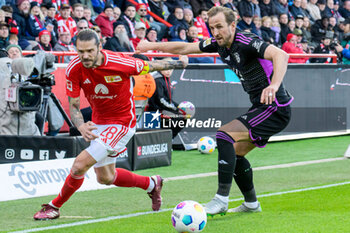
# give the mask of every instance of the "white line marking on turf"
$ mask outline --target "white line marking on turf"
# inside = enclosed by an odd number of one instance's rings
[[[73,218],[80,219],[89,219],[94,217],[92,216],[60,216],[60,218],[64,218],[75,219]]]
[[[343,157],[339,157],[337,158],[332,158],[316,160],[306,161],[298,162],[283,164],[267,166],[257,167],[258,168],[253,168],[253,171],[264,170],[279,168],[287,168],[291,167],[307,165],[312,164],[322,163],[336,161],[340,160],[344,160],[347,158]],[[165,182],[169,181],[180,180],[190,179],[195,178],[199,178],[213,176],[217,175],[217,172],[211,172],[209,173],[203,173],[190,175],[180,176],[165,178],[164,179]]]
[[[132,214],[121,215],[117,216],[113,216],[105,218],[96,219],[77,222],[64,224],[45,227],[29,229],[20,231],[10,232],[13,233],[25,233],[41,231],[70,227],[88,224],[108,221],[120,219],[127,218],[135,217],[144,215],[155,214],[168,211],[172,211],[174,209],[172,208],[167,208],[169,209],[164,209],[157,212],[151,211],[134,213]],[[274,196],[300,192],[314,190],[322,189],[339,186],[350,184],[350,180],[345,182],[326,185],[310,187],[306,188],[292,190],[280,192],[271,193],[267,194],[262,194],[257,196],[258,198]],[[243,198],[238,198],[234,199],[230,199],[229,202],[233,202],[243,200]]]

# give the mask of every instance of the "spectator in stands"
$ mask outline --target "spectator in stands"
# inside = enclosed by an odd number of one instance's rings
[[[237,28],[244,31],[248,31],[254,33],[254,34],[258,34],[258,31],[257,33],[256,28],[254,22],[252,21],[253,17],[253,15],[247,11],[242,17],[242,20],[237,24]]]
[[[9,44],[8,39],[9,41],[9,26],[6,22],[2,21],[1,23],[0,21],[0,49],[6,49],[6,48]]]
[[[320,9],[321,17],[325,16],[324,13],[324,12],[326,8],[326,0],[318,0],[317,3],[318,8]]]
[[[288,15],[286,14],[280,14],[279,17],[279,21],[281,29],[280,36],[281,44],[283,44],[286,40],[287,35],[291,32],[288,27]]]
[[[46,18],[48,9],[45,3],[41,3],[43,4],[40,4],[40,9],[44,17],[45,18]]]
[[[271,0],[261,0],[259,4],[262,20],[264,16],[270,16],[277,15],[277,11],[275,7],[274,2]]]
[[[303,54],[304,52],[302,48],[298,47],[297,46],[297,36],[291,33],[290,32],[287,36],[287,40],[282,46],[282,50],[283,50],[288,53],[294,53]],[[290,57],[288,61],[288,63],[304,63],[309,59],[305,58],[292,58]]]
[[[295,21],[296,20],[292,19],[290,20],[289,20],[288,24],[289,32],[292,33],[294,31],[295,27]]]
[[[9,44],[19,45],[18,44],[18,36],[15,34],[10,34],[9,37]]]
[[[301,29],[302,29],[303,37],[309,44],[310,45],[312,40],[311,29],[310,21],[308,17],[305,16],[303,20],[303,25]],[[314,47],[313,45],[312,47]]]
[[[253,22],[256,28],[257,34],[260,38],[262,37],[262,33],[261,29],[262,23],[262,19],[258,16],[254,16],[253,18]]]
[[[262,15],[261,17],[261,11],[259,5],[259,1],[257,0],[253,0],[251,1],[253,12],[253,16],[259,16],[261,19]]]
[[[262,19],[261,34],[262,32],[262,39],[266,42],[270,44],[275,44],[275,33],[271,28],[271,18],[268,16],[264,16]]]
[[[312,41],[318,44],[321,43],[321,39],[324,38],[326,33],[329,29],[329,20],[327,16],[324,16],[320,19],[322,20],[317,20],[314,25],[312,25],[311,29]]]
[[[7,22],[9,26],[10,34],[10,35],[13,34],[18,35],[19,32],[17,23],[13,18],[13,9],[12,7],[8,5],[5,5],[1,7],[1,10],[3,10],[5,15],[5,22]]]
[[[58,29],[59,28],[65,27],[65,31],[69,31],[71,35],[71,38],[74,37],[77,31],[77,28],[75,20],[70,16],[71,10],[70,6],[67,4],[62,4],[59,13],[60,11],[60,15],[56,16],[57,21],[58,25]]]
[[[233,0],[220,0],[221,5],[230,9],[234,11],[238,11],[238,10],[233,2]]]
[[[72,7],[72,11],[71,15],[73,19],[74,19],[76,23],[80,20],[84,18],[84,8],[83,4],[79,3],[75,3]]]
[[[300,6],[303,12],[304,16],[305,18],[305,16],[309,18],[312,18],[310,13],[308,9],[308,0],[301,0],[301,6]]]
[[[156,14],[159,18],[164,19],[166,20],[170,14],[170,13],[167,7],[164,3],[164,1],[154,0],[148,0],[148,3],[150,8],[152,12]]]
[[[135,25],[135,33],[136,37],[135,38],[131,38],[132,44],[133,42],[133,46],[135,49],[140,41],[145,39],[146,33],[146,27],[144,23],[140,22],[136,22]]]
[[[147,29],[146,32],[146,39],[151,42],[156,42],[158,41],[157,36],[157,32],[155,28],[153,27],[151,27]]]
[[[45,29],[45,19],[40,9],[40,6],[38,2],[37,2],[34,1],[29,4],[31,5],[29,18],[28,18],[26,26],[27,26],[26,31],[28,41],[29,40],[38,41],[39,32]]]
[[[193,25],[194,26],[190,26],[187,32],[187,41],[190,42],[194,42],[192,43],[198,42],[201,40],[198,37],[198,29],[197,27]]]
[[[88,21],[86,19],[82,19],[78,21],[77,24],[77,31],[76,35],[72,38],[73,43],[75,46],[77,35],[80,31],[81,31],[85,29],[88,29],[89,27]]]
[[[301,29],[303,25],[304,21],[304,16],[302,15],[297,15],[296,19],[295,20],[295,27],[299,29]]]
[[[343,7],[339,8],[339,12],[341,16],[345,19],[346,19],[350,18],[350,0],[344,0],[343,5]]]
[[[105,0],[91,0],[91,2],[94,12],[96,12],[98,14],[102,13],[105,7]]]
[[[55,51],[61,51],[72,52],[76,51],[75,47],[72,42],[71,37],[72,39],[71,34],[67,27],[59,27],[58,31],[59,37],[59,39],[53,49]],[[73,56],[64,56],[63,61],[63,63],[69,63]]]
[[[204,40],[210,37],[210,31],[207,25],[208,19],[208,13],[207,15],[208,10],[206,9],[202,9],[199,11],[199,15],[194,19],[194,25],[197,27],[198,31],[198,37],[200,40]]]
[[[177,32],[176,34],[177,36],[173,38],[170,38],[170,41],[176,41],[187,42],[187,35],[186,37],[187,31],[185,27],[184,29],[184,27],[180,25],[181,26],[177,27]]]
[[[188,8],[185,8],[184,11],[184,19],[188,25],[189,27],[194,25],[194,16],[192,10]]]
[[[298,28],[296,28],[293,30],[293,34],[297,36],[297,46],[300,47],[301,47],[301,43],[303,36],[302,30]]]
[[[271,30],[275,32],[275,37],[274,42],[275,40],[275,45],[281,46],[280,37],[281,28],[279,22],[278,18],[276,16],[272,16],[271,19]]]
[[[339,11],[339,0],[334,0],[334,16],[337,20],[338,23],[340,20],[344,20],[344,19],[341,15]]]
[[[286,14],[288,15],[289,11],[288,0],[275,0],[274,3],[277,15]]]
[[[94,25],[90,28],[93,30],[97,33],[100,39],[102,46],[103,47],[106,43],[107,40],[106,37],[103,37],[101,31],[102,30],[98,27],[100,26]]]
[[[173,25],[172,29],[176,31],[178,26],[181,26],[187,29],[189,27],[184,19],[184,11],[182,7],[181,6],[177,6],[174,10],[173,13],[170,14],[167,20],[169,23]]]
[[[148,16],[147,7],[145,4],[137,4],[139,5],[135,8],[137,9],[137,13],[135,17],[135,22],[140,21],[144,23],[147,29],[151,27],[155,28],[157,30],[158,40],[160,41],[163,37],[165,34],[167,30],[167,27],[162,23],[154,21],[154,20],[149,14]],[[149,21],[148,19],[149,17]]]
[[[51,34],[51,46],[54,47],[57,42],[58,38],[58,31],[57,33],[58,27],[58,23],[55,17],[56,15],[56,9],[53,4],[49,3],[45,4],[45,5],[47,9],[47,15],[45,18],[45,27]]]
[[[31,49],[35,51],[37,50],[52,51],[53,51],[53,49],[50,43],[51,39],[51,33],[47,30],[42,30],[39,34],[39,41],[38,45],[35,46]]]
[[[14,59],[22,57],[22,50],[20,46],[12,44],[11,44],[6,47],[6,51],[8,52],[8,57],[12,59]]]
[[[95,20],[96,24],[100,27],[101,31],[103,37],[107,37],[108,38],[113,36],[113,24],[115,21],[113,14],[113,6],[108,4],[106,4],[104,9],[103,12],[98,15]]]
[[[30,6],[30,1],[28,0],[17,0],[17,5],[13,7],[13,18],[17,23],[19,32],[18,33],[18,37],[19,41],[18,42],[22,49],[25,49],[30,46],[30,45],[26,38],[26,23],[28,16],[29,18]]]
[[[343,57],[342,60],[343,64],[347,64],[350,65],[350,18],[348,18],[343,22],[344,26],[344,37],[339,45],[336,46],[336,50],[341,53]]]
[[[109,38],[104,46],[104,48],[112,51],[119,52],[133,52],[134,50],[131,45],[125,25],[120,21],[116,21],[113,25],[114,29],[114,34],[112,38]]]
[[[121,16],[121,12],[120,8],[116,6],[116,7],[113,8],[113,14],[114,18],[116,21],[119,20],[120,16]]]
[[[84,12],[83,14],[85,19],[88,21],[89,27],[90,29],[93,25],[97,25],[95,21],[93,20],[92,19],[92,14],[91,9],[87,6],[85,4],[84,8]]]
[[[252,15],[253,17],[254,13],[254,8],[253,10],[254,3],[253,5],[252,0],[241,0],[240,2],[239,0],[237,7],[240,17],[243,17],[243,15]]]
[[[315,49],[313,53],[318,54],[334,54],[330,46],[333,38],[326,36],[322,38],[320,43]],[[330,58],[312,58],[310,59],[310,63],[331,63],[332,58],[328,57]],[[333,50],[335,49],[334,47]]]
[[[134,25],[135,27],[135,22],[136,10],[135,6],[131,4],[128,4],[125,9],[124,14],[120,19],[124,24],[126,28],[128,35],[129,38],[135,38],[136,36],[134,32],[135,30]]]
[[[335,12],[334,9],[334,0],[326,0],[326,4],[325,8],[323,12],[321,12],[321,15],[324,15],[328,17],[329,18],[333,16]]]
[[[293,4],[289,7],[289,10],[294,20],[295,19],[296,19],[298,15],[300,15],[304,16],[303,9],[302,11],[301,4],[301,0],[293,0]]]
[[[318,0],[309,0],[309,3],[307,4],[307,8],[311,16],[310,20],[312,21],[310,22],[315,22],[317,20],[321,19],[321,14],[320,10],[317,5]]]

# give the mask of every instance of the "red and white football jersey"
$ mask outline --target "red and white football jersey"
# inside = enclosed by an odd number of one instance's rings
[[[143,71],[145,64],[143,60],[138,59],[131,57],[127,57],[122,54],[117,53],[106,50],[102,50],[105,59],[103,64],[96,68],[92,68],[88,69],[83,66],[78,56],[71,60],[66,69],[66,94],[74,99],[80,96],[80,89],[83,89],[84,93],[92,108],[92,121],[97,124],[118,124],[130,127],[134,127],[136,123],[133,90],[133,84],[130,75],[138,75]]]

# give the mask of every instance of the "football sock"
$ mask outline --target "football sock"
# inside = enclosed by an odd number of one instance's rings
[[[228,203],[229,200],[229,196],[224,196],[217,194],[216,193],[215,197],[226,203]]]
[[[234,178],[236,183],[243,195],[246,202],[255,202],[258,200],[257,199],[253,183],[253,172],[251,166],[249,162],[245,157],[241,156],[237,156],[236,165],[234,174]]]
[[[217,194],[228,198],[232,183],[232,179],[235,167],[236,161],[235,151],[233,146],[234,140],[227,134],[219,130],[216,135],[218,151],[218,187]]]
[[[115,177],[113,184],[120,187],[136,187],[141,188],[145,190],[147,190],[150,186],[151,181],[154,182],[147,176],[143,176],[136,174],[133,173],[125,169],[120,168],[116,168]]]
[[[253,202],[245,202],[245,206],[246,206],[251,209],[255,209],[259,206],[259,202],[257,201]]]
[[[56,208],[60,208],[74,193],[74,192],[80,188],[84,180],[84,175],[78,176],[74,176],[76,175],[69,174],[67,177],[59,195],[49,203],[52,206]]]

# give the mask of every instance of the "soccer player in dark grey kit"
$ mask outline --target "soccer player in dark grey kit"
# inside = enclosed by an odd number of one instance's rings
[[[252,106],[249,111],[218,129],[216,136],[218,151],[218,189],[216,195],[205,207],[208,215],[225,214],[228,209],[229,194],[233,177],[244,197],[244,203],[228,212],[261,212],[261,206],[257,199],[253,183],[253,175],[250,163],[244,156],[255,147],[264,147],[271,136],[283,130],[289,123],[291,112],[290,107],[293,97],[287,92],[282,83],[288,64],[288,55],[277,47],[267,44],[254,34],[236,29],[236,24],[234,12],[226,7],[212,7],[208,12],[209,18],[209,27],[214,37],[197,43],[172,42],[160,43],[141,42],[137,48],[139,52],[154,50],[178,54],[186,54],[206,52],[218,52],[222,60],[231,67],[238,76],[244,89],[249,95]]]

